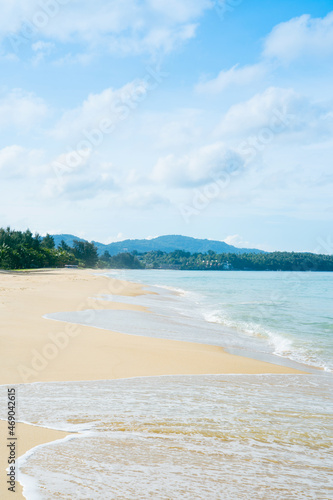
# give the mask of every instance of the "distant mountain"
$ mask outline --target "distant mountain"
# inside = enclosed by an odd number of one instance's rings
[[[82,241],[88,241],[70,234],[61,234],[59,235],[52,235],[54,239],[55,243],[55,245],[57,248],[60,244],[62,240],[68,245],[71,246],[73,245],[73,241],[75,240]]]
[[[175,250],[183,250],[192,253],[205,253],[210,250],[219,253],[234,253],[238,254],[249,253],[265,253],[264,251],[256,249],[237,248],[222,241],[217,241],[205,239],[199,239],[178,235],[166,235],[147,240],[148,239],[139,239],[127,240],[111,243],[107,245],[97,242],[93,242],[98,249],[99,254],[103,253],[107,250],[112,256],[122,252],[129,252],[136,251],[140,253],[159,250],[165,252],[171,252]],[[74,240],[85,241],[71,234],[62,234],[53,236],[57,247],[60,243],[63,239],[68,245],[72,246]]]

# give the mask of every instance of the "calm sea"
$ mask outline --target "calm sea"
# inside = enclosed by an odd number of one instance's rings
[[[200,313],[207,322],[219,324],[232,330],[235,338],[241,339],[245,343],[247,339],[262,339],[262,350],[269,350],[278,355],[328,370],[333,371],[333,273],[262,272],[176,271],[150,270],[152,271],[125,271],[112,274],[126,279],[152,285],[165,286],[180,292],[182,296],[195,304],[195,311]]]
[[[20,477],[28,500],[48,499],[109,500],[151,499],[164,500],[193,499],[216,500],[331,499],[333,495],[332,473],[333,453],[332,314],[333,274],[319,273],[127,271],[111,272],[110,276],[143,283],[156,294],[132,298],[104,296],[108,300],[146,305],[153,313],[109,311],[63,313],[49,316],[60,321],[70,321],[138,335],[147,335],[221,345],[233,352],[248,353],[254,357],[274,359],[283,364],[303,363],[322,369],[306,375],[223,375],[150,377],[109,381],[27,384],[18,387],[19,420],[35,424],[79,433],[67,439],[36,448],[20,460]]]

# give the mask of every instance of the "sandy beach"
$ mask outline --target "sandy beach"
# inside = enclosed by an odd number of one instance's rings
[[[92,320],[95,309],[128,309],[149,312],[144,307],[103,301],[100,296],[107,294],[135,296],[147,293],[140,285],[108,278],[88,270],[39,270],[31,272],[0,273],[0,312],[1,316],[0,339],[1,344],[0,385],[7,385],[38,382],[73,381],[116,379],[143,376],[195,374],[228,374],[301,373],[294,369],[229,354],[220,347],[177,341],[127,335],[91,327],[67,324],[43,318],[45,314],[57,312],[91,310]],[[64,437],[66,433],[19,424],[18,437],[18,451],[19,455],[40,444]],[[0,498],[9,498],[6,486],[1,480]],[[6,474],[3,447],[0,464],[3,478]],[[3,443],[6,431],[6,422],[0,422],[1,437]],[[23,498],[19,489],[16,498]]]
[[[17,439],[18,441],[17,452],[20,457],[36,446],[57,440],[62,439],[68,435],[67,433],[60,431],[48,429],[23,423],[19,423],[17,426]],[[9,492],[7,488],[9,484],[5,484],[8,479],[5,479],[6,474],[5,470],[8,466],[7,460],[9,455],[2,450],[0,457],[0,466],[2,478],[1,477],[0,498],[5,499],[9,498],[21,499],[25,498],[22,491],[22,487],[18,481],[16,484],[15,493]],[[7,442],[8,431],[7,430],[7,422],[3,421],[0,421],[0,435],[2,444]]]

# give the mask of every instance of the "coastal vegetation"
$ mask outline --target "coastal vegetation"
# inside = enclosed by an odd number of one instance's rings
[[[85,241],[74,240],[71,247],[62,240],[56,249],[54,237],[48,234],[42,238],[38,233],[33,234],[29,229],[23,232],[13,230],[8,227],[6,229],[0,228],[0,269],[8,270],[45,268],[54,267],[63,267],[67,265],[76,265],[82,268],[141,268],[143,266],[133,254],[124,253],[111,257],[107,251],[99,258],[97,247],[92,243]]]
[[[13,230],[9,228],[0,229],[0,269],[6,270],[43,268],[52,267],[63,267],[67,265],[76,265],[82,268],[146,269],[208,270],[229,271],[227,270],[272,271],[333,271],[333,255],[321,255],[310,253],[284,252],[258,253],[216,253],[210,249],[204,253],[194,253],[178,250],[167,252],[159,250],[140,253],[136,251],[119,253],[113,256],[107,251],[99,255],[97,246],[93,242],[74,240],[71,246],[62,240],[56,248],[54,237],[48,234],[42,238],[38,233],[33,234],[29,229],[23,232]]]
[[[145,268],[159,269],[202,270],[226,270],[277,271],[333,271],[333,255],[321,255],[309,253],[283,252],[262,253],[258,254],[253,253],[243,254],[227,253],[217,254],[210,250],[206,254],[199,253],[189,254],[191,253],[178,250],[170,253],[159,252],[161,251],[145,253],[138,258]]]
[[[5,229],[0,228],[0,269],[23,269],[53,267],[62,267],[68,264],[76,264],[76,259],[72,252],[67,251],[61,248],[56,249],[53,238],[47,234],[44,239],[38,234],[33,235],[29,229],[24,232],[11,230],[9,227]]]

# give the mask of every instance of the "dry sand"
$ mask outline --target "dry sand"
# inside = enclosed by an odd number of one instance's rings
[[[102,301],[96,297],[105,294],[135,296],[146,293],[141,285],[110,279],[87,270],[67,270],[62,269],[0,274],[0,384],[9,385],[36,382],[98,380],[142,376],[181,374],[215,374],[236,373],[249,374],[272,373],[302,373],[293,369],[226,353],[221,347],[169,340],[126,335],[86,326],[72,325],[42,318],[43,315],[56,312],[107,309],[126,309],[146,311],[145,307]],[[42,442],[53,441],[66,433],[20,424],[20,431],[18,445],[19,455]],[[11,494],[7,491],[5,482],[4,461],[6,457],[6,448],[2,438],[0,498],[23,498],[21,493]],[[0,422],[0,431],[4,432],[4,422]]]

